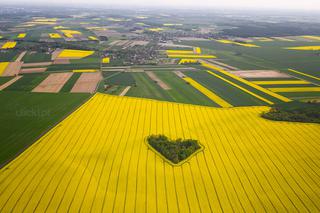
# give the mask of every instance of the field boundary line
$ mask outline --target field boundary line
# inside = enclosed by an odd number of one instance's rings
[[[252,87],[273,97],[285,102],[289,102],[292,100],[281,95],[275,93],[269,90],[255,84],[239,77],[232,74],[217,67],[216,67],[213,65],[204,61],[201,61],[201,65],[207,68],[215,70],[224,74],[247,85]]]

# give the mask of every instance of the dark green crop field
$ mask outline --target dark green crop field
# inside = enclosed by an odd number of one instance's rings
[[[1,165],[13,158],[20,152],[36,141],[36,139],[51,128],[66,115],[74,110],[82,103],[91,96],[87,94],[70,94],[66,93],[54,94],[19,92],[0,92],[0,108],[1,112],[0,121],[0,165]]]

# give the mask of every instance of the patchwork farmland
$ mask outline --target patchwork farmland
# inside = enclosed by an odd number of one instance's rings
[[[320,212],[320,154],[320,79],[319,70],[320,20],[317,14],[261,13],[210,10],[206,8],[200,13],[196,9],[154,10],[131,8],[127,9],[83,7],[26,7],[22,5],[11,7],[0,3],[0,207],[0,212],[211,212]]]

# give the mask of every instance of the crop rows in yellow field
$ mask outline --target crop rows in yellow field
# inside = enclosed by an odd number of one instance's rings
[[[293,50],[298,50],[313,51],[318,51],[320,50],[320,46],[300,46],[296,47],[288,47],[284,49]]]
[[[2,76],[2,75],[6,69],[9,64],[9,62],[0,62],[0,76]]]
[[[320,87],[290,87],[288,88],[270,88],[268,89],[274,92],[320,92]]]
[[[1,48],[2,49],[11,49],[15,47],[17,43],[18,42],[13,41],[9,41],[5,43],[4,43]]]
[[[280,100],[285,102],[289,102],[291,101],[290,99],[283,96],[275,93],[271,91],[253,83],[246,80],[228,72],[218,67],[204,61],[203,62],[202,60],[201,65],[205,67],[219,72],[242,83],[262,92]],[[271,105],[273,103],[269,101]]]
[[[80,50],[64,49],[63,52],[62,50],[58,56],[58,58],[82,58],[92,55],[94,52],[95,51]]]
[[[227,40],[221,39],[220,40],[216,40],[217,42],[227,44],[232,44],[240,46],[249,47],[256,47],[254,48],[260,47],[260,46],[253,44],[246,43],[236,42],[231,40]]]
[[[22,33],[18,34],[17,38],[21,39],[26,37],[26,33]]]
[[[230,104],[222,98],[217,95],[205,87],[203,86],[193,79],[189,77],[184,77],[183,80],[184,80],[199,91],[210,99],[217,104],[222,107],[232,107],[232,105]]]
[[[311,84],[311,83],[306,81],[300,80],[279,80],[273,81],[274,80],[270,81],[250,81],[252,82],[259,85],[289,85],[293,84],[300,85],[307,84]]]
[[[49,33],[49,37],[55,39],[61,38],[61,35],[57,33]]]
[[[269,121],[261,118],[260,114],[269,109],[265,107],[246,107],[222,109],[133,98],[97,94],[79,109],[46,134],[33,145],[8,165],[0,170],[0,212],[170,212],[281,212],[318,212],[320,208],[319,143],[320,126],[316,124],[307,124]],[[205,149],[193,157],[186,163],[180,166],[173,167],[147,147],[145,141],[146,137],[151,134],[164,134],[171,138],[191,138],[199,140]]]

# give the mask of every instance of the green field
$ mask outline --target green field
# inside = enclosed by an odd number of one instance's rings
[[[172,89],[166,91],[169,94],[173,101],[181,103],[186,103],[200,105],[213,106],[217,106],[217,105],[204,95],[181,79],[175,74],[172,72],[155,72],[156,76],[157,76]]]
[[[0,103],[1,101],[0,109],[2,114],[0,117],[0,123],[4,124],[6,125],[1,125],[0,132],[0,165],[2,165],[13,158],[31,144],[44,133],[52,127],[69,113],[86,100],[90,96],[87,94],[52,94],[20,92],[0,92]]]
[[[60,91],[61,92],[70,92],[76,82],[81,75],[81,73],[73,73],[73,74],[65,84]]]
[[[34,74],[26,74],[21,78],[11,85],[4,90],[7,91],[30,91],[32,90],[42,82],[42,81],[49,75],[45,73],[41,74],[36,73]]]
[[[0,85],[1,85],[7,82],[13,78],[14,77],[0,77]]]
[[[76,64],[58,64],[50,65],[47,70],[48,71],[70,71],[78,69],[95,69],[99,70],[100,68],[100,64],[98,63],[80,63]]]
[[[32,53],[28,52],[23,58],[22,61],[25,63],[32,63],[43,62],[47,62],[51,61],[51,56],[50,54],[42,53]]]
[[[10,62],[14,61],[18,54],[18,52],[14,50],[9,50],[11,51],[4,52],[0,52],[0,62]]]
[[[108,79],[105,79],[105,84],[108,85],[116,85],[127,86],[131,86],[135,84],[135,80],[133,76],[134,74],[127,72],[121,72],[116,74],[115,74],[111,76],[111,75],[106,78]]]
[[[133,76],[135,80],[136,84],[136,85],[131,88],[126,95],[126,96],[139,97],[154,99],[160,100],[173,101],[169,94],[164,90],[161,88],[146,75],[148,74],[142,73],[134,73]]]

